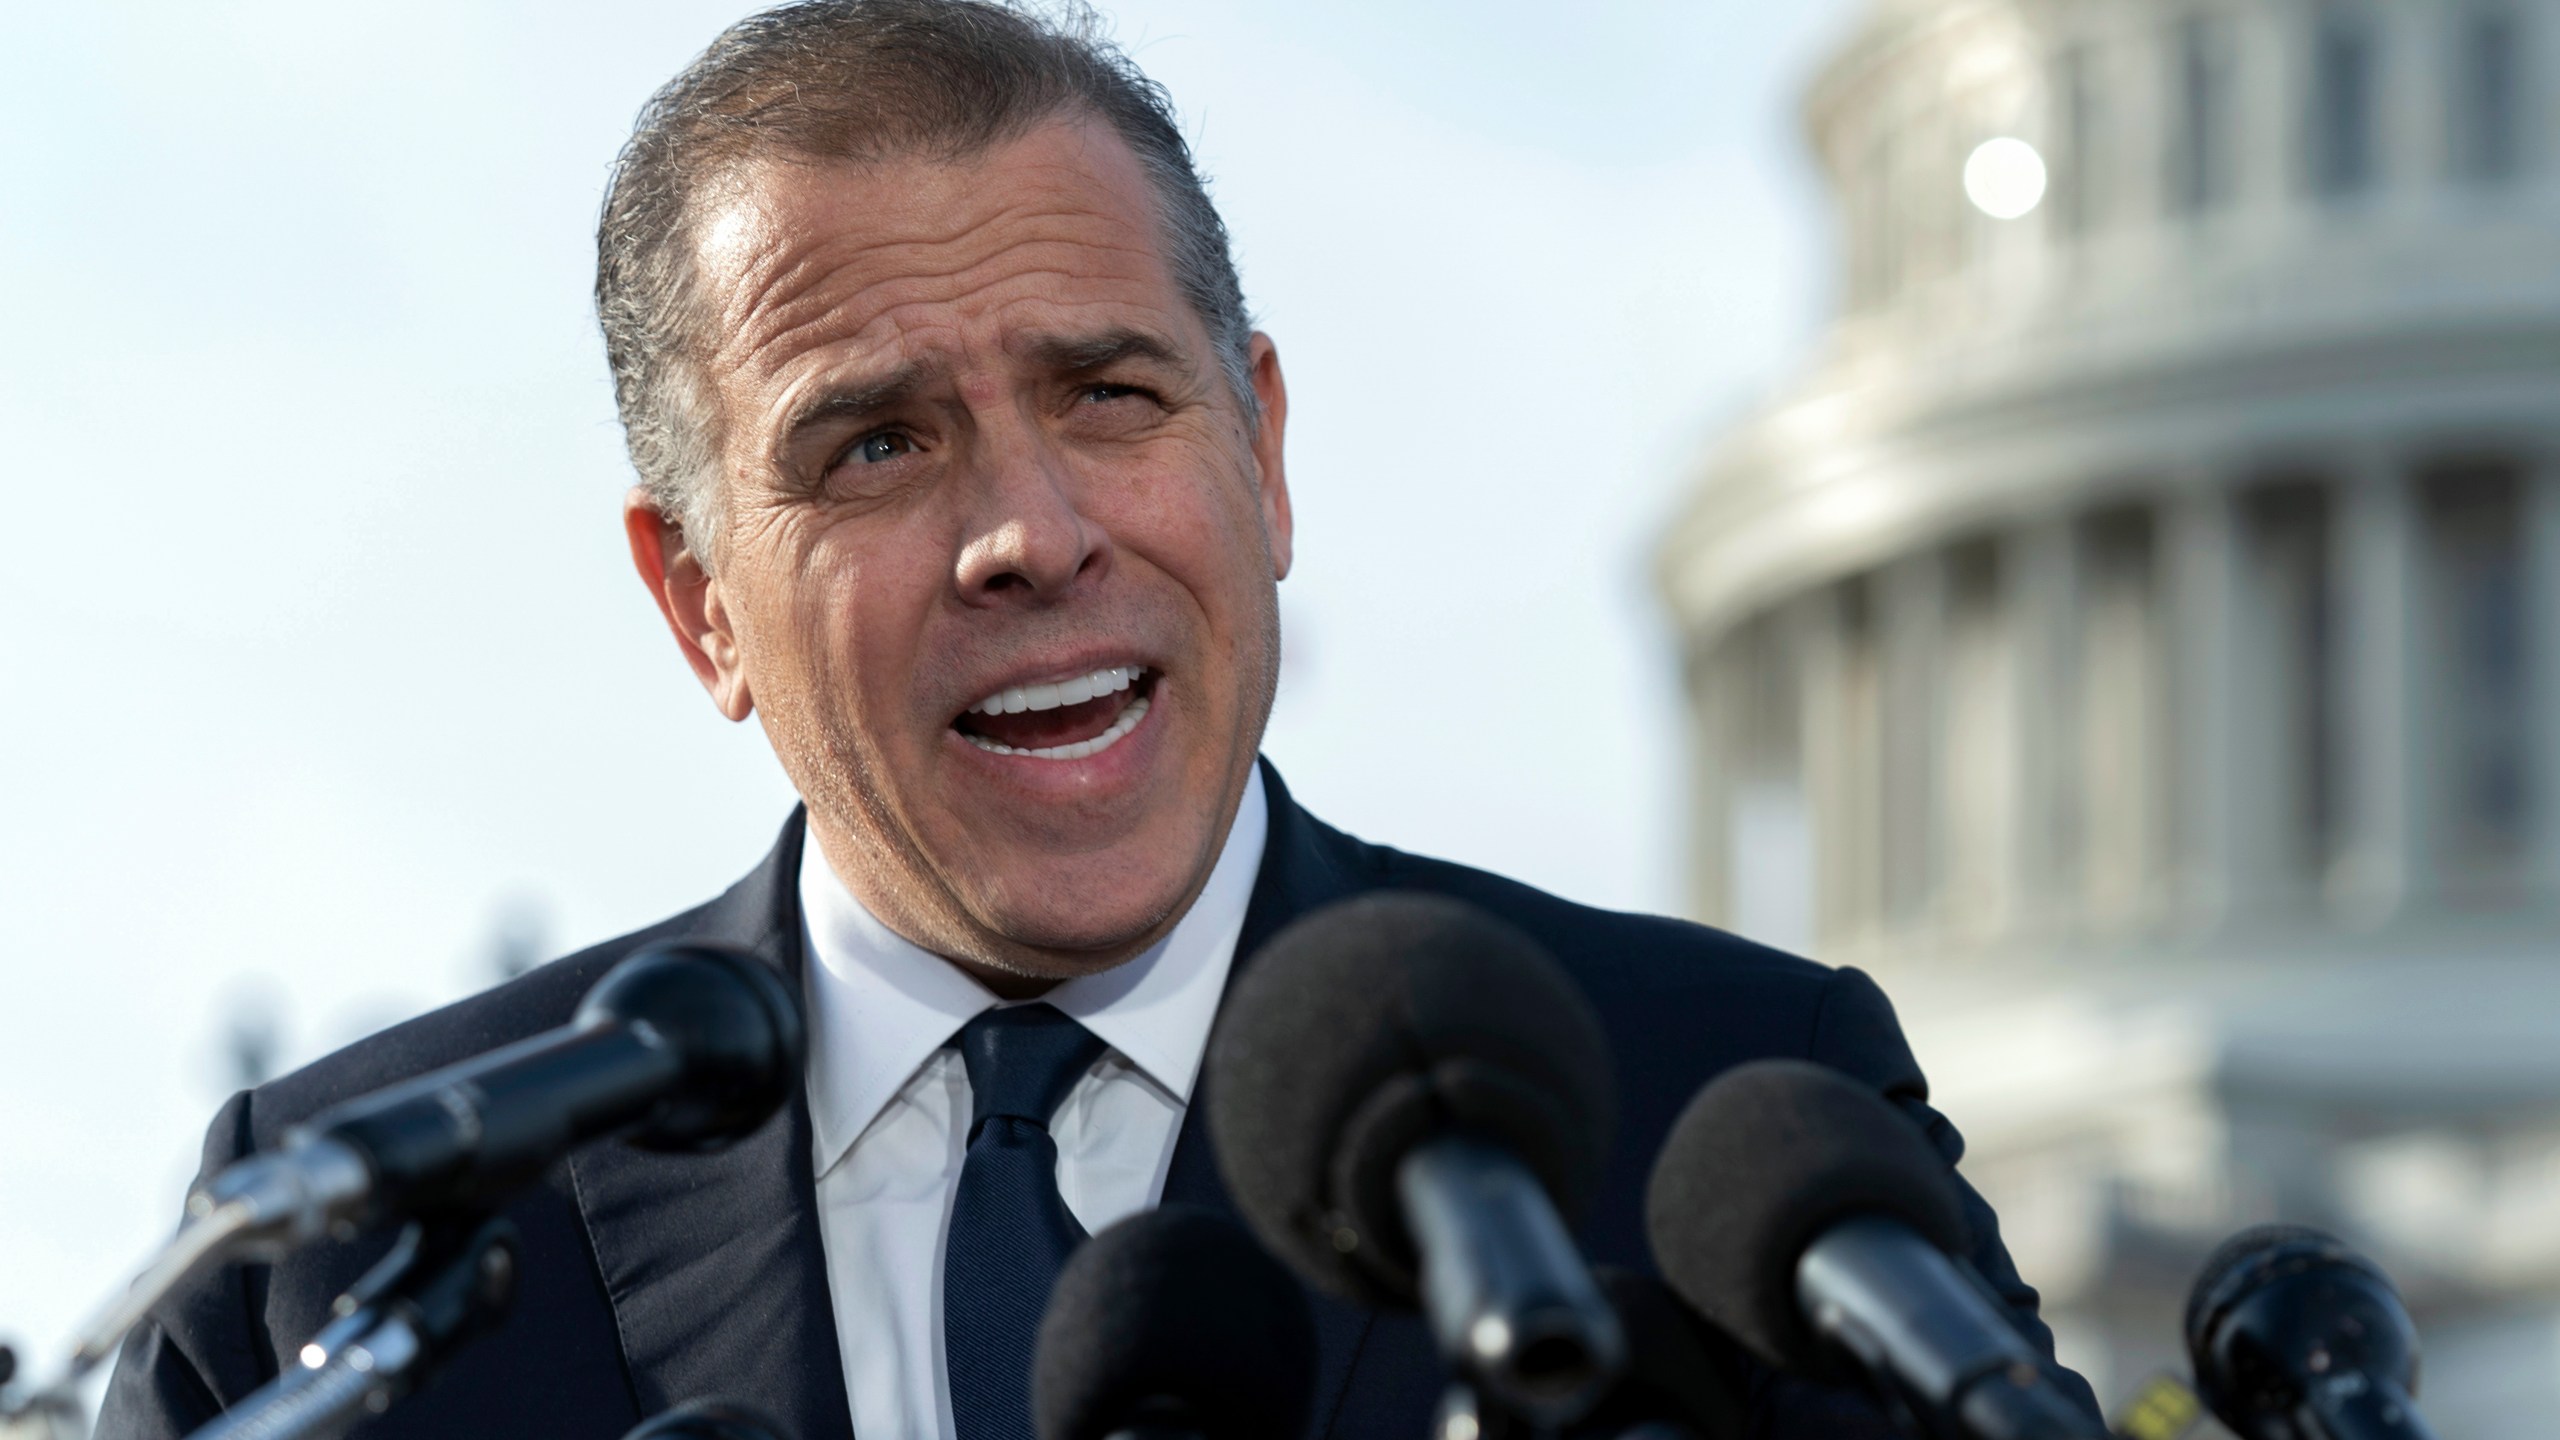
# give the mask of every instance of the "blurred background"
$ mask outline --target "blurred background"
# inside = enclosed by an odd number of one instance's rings
[[[2274,1216],[2333,1225],[2384,1260],[2421,1310],[2431,1411],[2449,1440],[2526,1435],[2560,1395],[2560,984],[2543,953],[2560,905],[2560,8],[2550,0],[1633,0],[1597,5],[1126,0],[1108,17],[1182,109],[1290,377],[1300,568],[1282,589],[1288,654],[1268,751],[1312,809],[1347,828],[1608,905],[1683,912],[1883,977],[2063,1342],[2112,1405],[2172,1359],[2184,1286],[2220,1234]],[[0,1011],[0,1334],[49,1350],[173,1222],[203,1122],[228,1090],[720,889],[759,858],[792,800],[758,733],[715,718],[628,573],[615,513],[629,476],[585,297],[603,173],[640,102],[744,5],[111,3],[0,10],[0,483],[23,536],[0,575],[18,657],[0,701],[0,932],[16,994]]]
[[[1837,222],[1837,310],[1809,364],[1702,462],[1655,560],[1680,635],[1697,764],[1690,891],[1696,911],[1746,932],[1880,972],[2027,1275],[2044,1290],[2066,1354],[2113,1401],[2174,1356],[2178,1302],[2217,1236],[2274,1217],[2334,1227],[2382,1261],[2413,1300],[2427,1343],[2426,1407],[2448,1438],[2541,1434],[2560,1392],[2560,799],[2560,5],[2514,1],[1879,0],[1825,47],[1802,89],[1802,119]]]

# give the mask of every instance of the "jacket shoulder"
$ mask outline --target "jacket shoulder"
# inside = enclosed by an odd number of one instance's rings
[[[1585,983],[1610,991],[1651,992],[1674,996],[1702,989],[1729,990],[1738,985],[1802,1006],[1819,1007],[1834,979],[1844,972],[1704,924],[1661,915],[1611,910],[1575,902],[1499,874],[1355,840],[1367,853],[1376,883],[1392,888],[1421,890],[1471,902],[1501,917],[1537,939]]]
[[[1926,1087],[1887,998],[1869,977],[1854,968],[1828,966],[1693,921],[1587,906],[1491,872],[1362,841],[1307,817],[1337,865],[1357,876],[1356,886],[1419,890],[1468,901],[1516,925],[1551,952],[1582,988],[1606,1028],[1621,1075],[1621,1093],[1638,1115],[1672,1095],[1683,1100],[1714,1073],[1747,1060],[1778,1057],[1810,1059],[1858,1077],[1894,1098],[1925,1098]]]

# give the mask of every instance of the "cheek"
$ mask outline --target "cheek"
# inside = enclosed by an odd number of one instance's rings
[[[1230,613],[1270,584],[1270,560],[1257,493],[1225,460],[1180,473],[1156,474],[1130,492],[1126,511],[1113,528],[1125,544],[1189,591],[1221,626],[1234,623]]]
[[[867,535],[857,544],[821,547],[798,586],[797,623],[811,658],[812,703],[830,714],[850,720],[876,743],[897,743],[921,734],[928,744],[938,738],[932,725],[915,724],[926,669],[934,662],[936,618],[950,585],[943,559],[949,547],[932,536]]]
[[[863,552],[824,536],[802,549],[790,566],[778,566],[751,628],[751,661],[762,674],[761,688],[786,690],[793,708],[834,716],[867,714],[880,708],[869,701],[881,682],[883,666],[899,652],[897,617],[889,612],[895,591],[877,566],[864,563]]]

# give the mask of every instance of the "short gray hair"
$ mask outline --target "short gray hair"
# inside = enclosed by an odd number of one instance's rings
[[[794,0],[734,24],[647,103],[613,169],[599,224],[596,303],[630,456],[651,502],[682,527],[705,565],[718,535],[717,416],[702,373],[694,249],[698,198],[741,165],[766,156],[857,161],[913,156],[960,163],[1065,114],[1087,113],[1106,121],[1137,155],[1159,203],[1168,268],[1201,321],[1249,421],[1259,418],[1248,358],[1252,330],[1224,223],[1211,202],[1166,91],[1106,38],[1093,12],[1071,0],[1042,15],[995,0]]]

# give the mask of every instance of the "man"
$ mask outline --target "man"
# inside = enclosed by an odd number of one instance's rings
[[[769,1410],[800,1438],[1018,1440],[1030,1325],[1074,1237],[1167,1198],[1232,1210],[1209,1153],[1194,1082],[1229,972],[1287,919],[1357,891],[1390,885],[1458,895],[1508,917],[1558,953],[1603,1015],[1620,1069],[1626,1130],[1584,1238],[1596,1259],[1642,1266],[1641,1183],[1671,1117],[1706,1078],[1745,1058],[1811,1055],[1892,1094],[1954,1160],[1959,1152],[1873,984],[1680,923],[1589,911],[1489,875],[1357,842],[1303,812],[1256,754],[1277,674],[1276,584],[1290,568],[1284,382],[1273,342],[1249,327],[1226,243],[1161,91],[1086,34],[973,0],[811,0],[737,25],[651,102],[617,169],[600,228],[599,308],[639,483],[624,512],[633,559],[684,655],[722,714],[759,720],[806,805],[758,870],[712,903],[382,1034],[233,1101],[212,1126],[206,1169],[265,1145],[316,1108],[562,1023],[593,979],[641,942],[686,935],[748,946],[804,989],[814,1037],[804,1093],[756,1135],[713,1157],[591,1146],[512,1205],[526,1252],[515,1316],[367,1434],[607,1438],[676,1401],[719,1394]],[[180,1435],[278,1372],[384,1242],[379,1236],[229,1273],[164,1306],[126,1348],[100,1427],[113,1438]],[[1421,1436],[1441,1382],[1419,1324],[1325,1302],[1317,1429],[1332,1436]],[[1773,1435],[1881,1433],[1860,1401],[1752,1373],[1752,1406]],[[2046,1343],[1985,1206],[1971,1199],[1978,1264]]]

